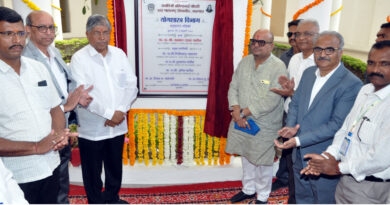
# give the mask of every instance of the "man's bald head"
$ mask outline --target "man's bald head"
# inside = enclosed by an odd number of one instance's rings
[[[266,29],[260,29],[258,30],[254,33],[253,37],[255,40],[255,37],[260,35],[265,37],[267,39],[263,39],[269,41],[269,42],[273,42],[274,40],[274,36],[272,32]]]
[[[35,25],[37,23],[35,22],[33,21],[40,17],[49,18],[52,20],[54,19],[52,17],[48,12],[40,10],[36,10],[31,12],[30,12],[26,18],[26,25],[31,26],[31,25]]]

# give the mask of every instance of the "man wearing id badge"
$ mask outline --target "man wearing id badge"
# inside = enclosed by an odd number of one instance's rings
[[[242,181],[243,185],[242,191],[232,197],[230,202],[234,203],[242,201],[249,198],[256,198],[255,203],[267,203],[272,186],[273,162],[275,152],[273,141],[278,137],[277,130],[282,127],[283,105],[284,102],[283,97],[269,90],[272,88],[281,88],[278,82],[278,76],[287,74],[285,66],[283,62],[271,53],[273,46],[273,34],[267,30],[257,30],[250,42],[251,54],[242,59],[234,73],[230,85],[228,93],[229,108],[232,110],[232,120],[229,128],[226,147],[226,153],[237,154],[241,156],[243,172],[243,177]]]
[[[351,204],[355,203],[376,204],[390,204],[390,148],[389,150],[390,139],[390,41],[382,41],[374,44],[369,53],[367,63],[367,72],[370,83],[361,88],[353,107],[345,120],[343,125],[339,131],[335,135],[333,143],[321,155],[317,154],[306,154],[304,158],[310,158],[308,165],[301,172],[302,174],[319,176],[318,175],[323,174],[333,176],[342,175],[340,181],[337,186],[335,195],[336,203]]]
[[[341,126],[345,118],[350,110],[363,83],[356,76],[345,68],[341,61],[342,53],[344,42],[343,38],[339,33],[332,31],[324,31],[317,36],[314,40],[314,58],[316,65],[308,68],[304,71],[298,87],[293,96],[290,104],[285,127],[278,131],[279,135],[290,139],[281,144],[275,140],[275,145],[282,149],[294,148],[292,154],[296,203],[308,203],[312,204],[319,203],[326,203],[330,204],[335,203],[334,194],[339,177],[320,177],[303,176],[299,173],[306,165],[307,161],[302,158],[306,153],[322,153],[332,142],[334,135]]]

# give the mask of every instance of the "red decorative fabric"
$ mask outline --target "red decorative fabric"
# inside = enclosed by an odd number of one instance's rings
[[[113,3],[114,12],[115,24],[115,37],[116,47],[121,48],[127,55],[127,47],[126,28],[126,20],[125,9],[123,0],[114,0]]]
[[[227,95],[233,72],[233,0],[216,0],[216,11],[213,29],[211,62],[210,74],[205,123],[204,132],[210,135],[220,137],[227,137],[227,133],[231,117],[228,108],[228,100]]]
[[[178,121],[177,138],[177,152],[176,150],[177,164],[179,165],[183,163],[183,116],[178,116]]]

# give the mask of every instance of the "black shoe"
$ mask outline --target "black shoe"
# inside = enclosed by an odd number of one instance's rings
[[[268,201],[262,202],[264,201],[257,200],[256,199],[255,204],[268,204]]]
[[[230,200],[233,204],[234,203],[240,202],[246,199],[255,197],[255,194],[249,195],[245,194],[244,192],[240,191],[240,192],[233,196]]]
[[[276,180],[273,184],[272,182],[272,186],[271,191],[275,191],[281,188],[287,187],[289,185],[287,184],[286,184],[277,179]]]

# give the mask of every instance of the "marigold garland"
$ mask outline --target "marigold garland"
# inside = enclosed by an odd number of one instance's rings
[[[157,155],[156,138],[156,118],[154,113],[151,113],[150,116],[150,138],[151,148],[152,164],[154,167],[157,163]]]
[[[261,10],[260,8],[262,14],[270,18],[272,18],[272,15],[269,14],[264,11],[262,7],[261,6]]]
[[[386,21],[390,23],[390,15],[388,16],[387,16],[386,20],[388,20]]]
[[[137,113],[137,146],[138,162],[141,163],[142,163],[144,158],[143,151],[143,117],[144,114],[143,113],[139,113],[138,115]]]
[[[332,16],[336,14],[342,10],[343,9],[343,5],[341,5],[341,7],[334,12],[332,12],[330,16]]]
[[[307,5],[301,9],[296,12],[293,17],[293,20],[297,20],[300,15],[306,12],[313,7],[317,6],[318,5],[324,1],[325,0],[316,0],[311,3]]]
[[[144,114],[143,116],[143,120],[142,124],[143,126],[142,130],[143,136],[143,142],[144,158],[144,162],[147,167],[149,164],[149,131],[148,114]]]
[[[201,136],[200,127],[201,127],[200,122],[200,117],[198,114],[195,118],[195,125],[194,129],[195,135],[195,148],[194,159],[197,165],[200,165],[199,155],[200,147],[200,141]]]
[[[114,8],[113,4],[113,0],[107,0],[107,17],[111,25],[111,28],[110,41],[109,45],[114,46],[115,46],[115,23],[114,12],[113,8]]]
[[[28,7],[32,10],[42,10],[37,6],[35,6],[37,5],[32,2],[33,1],[27,0],[22,0],[26,5]]]
[[[203,132],[205,120],[205,110],[199,110],[183,111],[177,110],[132,109],[128,115],[128,134],[125,143],[127,146],[127,151],[125,145],[123,156],[124,160],[124,164],[127,164],[127,158],[130,159],[130,165],[134,165],[137,155],[139,164],[143,162],[147,165],[149,164],[149,153],[155,164],[159,163],[176,164],[181,161],[186,165],[190,165],[195,161],[197,165],[205,165],[205,158],[207,153],[208,164],[221,165],[230,163],[230,155],[224,152],[226,142],[226,138],[219,138],[207,135]],[[176,119],[180,116],[183,122],[181,123]],[[158,127],[156,129],[156,113],[158,117],[157,123]],[[150,114],[150,123],[148,120],[148,114]],[[179,133],[181,133],[183,139],[180,139]],[[135,144],[137,139],[137,146]]]
[[[128,135],[129,134],[125,134],[125,138],[123,146],[123,154],[122,152],[123,156],[123,164],[127,165],[128,163],[128,140],[126,140]]]
[[[207,135],[207,153],[208,165],[212,165],[213,153],[213,140],[212,136]]]
[[[130,111],[128,115],[128,127],[129,145],[129,161],[131,166],[133,166],[135,163],[136,156],[135,155],[135,150],[136,152],[135,145],[135,141],[134,124],[134,112]]]
[[[163,164],[164,156],[164,135],[163,118],[163,114],[159,113],[158,114],[158,162],[160,165]]]
[[[219,154],[220,138],[218,137],[214,137],[214,153],[213,151],[214,159],[214,165],[218,165]]]
[[[206,133],[203,132],[204,129],[205,117],[202,117],[201,130],[201,141],[200,152],[200,156],[199,160],[201,165],[205,165],[204,158],[205,160],[206,144],[206,137],[207,139]]]
[[[247,13],[246,25],[245,34],[244,46],[243,57],[247,56],[249,52],[249,48],[250,34],[251,20],[253,7],[253,3],[252,0],[248,0]]]
[[[225,149],[224,151],[226,144],[226,138],[221,137],[220,139],[219,154],[219,163],[220,165],[224,165],[225,163]]]

